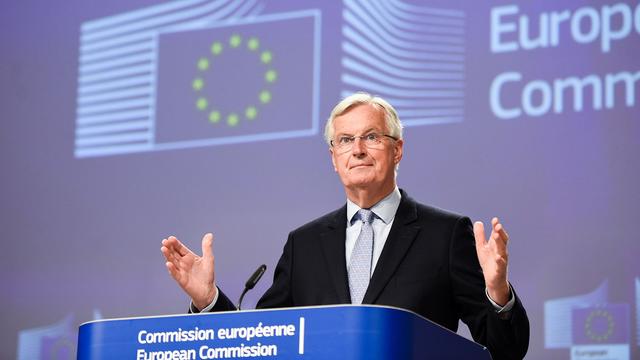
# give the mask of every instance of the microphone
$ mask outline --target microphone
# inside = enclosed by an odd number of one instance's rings
[[[250,290],[254,288],[265,272],[267,267],[265,264],[261,264],[256,270],[247,281],[245,284],[245,287],[240,297],[238,302],[237,309],[239,312],[241,309],[241,304],[246,293]]]

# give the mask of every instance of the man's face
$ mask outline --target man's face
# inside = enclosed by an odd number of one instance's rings
[[[395,185],[395,168],[402,158],[403,140],[394,140],[382,135],[389,135],[385,122],[383,110],[373,105],[363,104],[351,108],[345,113],[335,118],[333,122],[334,132],[333,138],[334,143],[342,136],[360,136],[375,133],[381,136],[379,144],[368,147],[362,139],[356,138],[351,149],[346,151],[335,146],[330,149],[335,170],[339,174],[342,184],[348,189],[360,189],[369,187],[373,190],[390,191]]]

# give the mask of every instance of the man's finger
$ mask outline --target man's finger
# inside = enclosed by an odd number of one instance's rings
[[[501,237],[504,241],[506,244],[509,240],[509,237],[507,233],[502,224],[497,224],[495,228],[495,230]]]
[[[505,230],[503,225],[498,222],[494,224],[491,237],[493,245],[492,247],[494,248],[496,253],[506,260],[507,256],[508,256],[507,251],[507,243],[509,239],[508,235]]]
[[[176,252],[182,256],[184,256],[190,253],[191,251],[185,246],[174,236],[170,236],[167,240],[168,246],[169,247],[173,248]]]
[[[503,257],[506,255],[506,242],[498,233],[494,233],[490,242],[491,244],[492,251],[496,254]]]
[[[160,249],[161,252],[167,261],[170,261],[170,249],[163,245]]]
[[[167,269],[169,273],[174,279],[175,280],[179,282],[181,276],[179,272],[179,271],[174,264],[170,262],[166,262],[165,264]]]
[[[209,259],[213,257],[213,252],[212,248],[213,242],[213,235],[210,233],[208,233],[203,236],[202,243],[202,250],[203,258],[205,258]]]
[[[173,261],[173,259],[177,260],[183,256],[179,254],[178,247],[175,246],[176,242],[174,237],[174,240],[167,239],[163,239],[162,244],[161,251],[167,260]]]
[[[170,249],[164,246],[160,249],[163,254],[165,258],[168,263],[172,263],[176,268],[180,267],[181,262],[176,253]]]
[[[484,225],[482,222],[478,221],[474,223],[473,227],[474,235],[476,243],[476,247],[484,246],[486,243],[485,233],[484,229]]]

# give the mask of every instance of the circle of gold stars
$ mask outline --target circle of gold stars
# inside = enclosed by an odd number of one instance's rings
[[[239,34],[232,34],[226,42],[218,41],[214,41],[210,47],[210,55],[201,57],[197,61],[196,65],[198,72],[197,76],[191,81],[191,87],[197,95],[195,106],[198,110],[207,114],[208,121],[212,124],[218,124],[224,121],[228,126],[233,127],[237,126],[243,120],[253,121],[259,116],[259,106],[269,104],[272,100],[272,93],[268,87],[278,80],[278,73],[272,66],[274,56],[272,52],[268,50],[262,50],[260,47],[260,40],[256,37],[250,37],[245,41]],[[210,69],[216,58],[223,55],[226,49],[228,51],[245,49],[251,53],[256,54],[260,62],[266,66],[266,70],[263,75],[264,85],[253,100],[243,108],[227,113],[223,113],[218,109],[202,93],[206,86],[204,75]]]
[[[603,342],[609,338],[613,333],[614,328],[615,324],[614,320],[611,314],[607,311],[603,309],[599,309],[591,312],[588,316],[585,323],[585,331],[587,336],[591,339],[597,342]],[[607,322],[607,329],[601,333],[597,333],[593,328],[593,321],[598,318],[604,318]]]

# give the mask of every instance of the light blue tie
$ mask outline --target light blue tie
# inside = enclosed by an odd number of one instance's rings
[[[373,251],[374,234],[372,224],[375,214],[370,210],[361,208],[353,218],[363,222],[361,230],[353,249],[348,267],[348,272],[350,292],[352,304],[361,304],[364,296],[369,284],[371,274]]]

